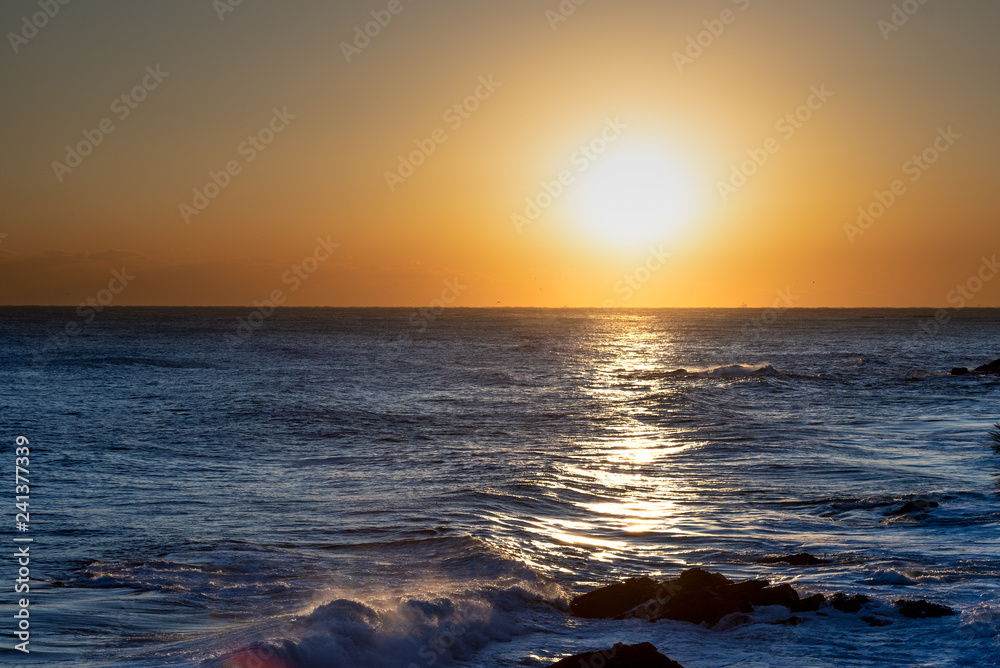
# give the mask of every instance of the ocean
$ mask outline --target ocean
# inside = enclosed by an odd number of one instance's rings
[[[931,310],[452,310],[416,317],[413,309],[287,309],[257,319],[238,333],[248,309],[118,308],[82,315],[70,308],[0,308],[0,397],[4,469],[13,472],[16,436],[30,441],[30,529],[16,531],[13,480],[4,485],[0,664],[16,666],[345,668],[540,667],[573,653],[647,641],[687,668],[747,667],[1000,666],[1000,459],[988,432],[1000,418],[1000,377],[948,376],[952,366],[974,367],[1000,357],[1000,310],[965,309],[936,324]],[[572,596],[638,574],[667,579],[694,565],[738,579],[760,577],[810,593],[863,593],[872,599],[867,612],[892,623],[873,628],[856,614],[827,609],[786,627],[787,609],[760,608],[747,619],[710,629],[682,622],[575,619],[565,609]],[[30,655],[15,651],[14,542],[30,536]],[[910,619],[897,614],[892,602],[904,598],[942,603],[959,614],[938,619]],[[802,552],[832,560],[823,566],[763,565],[765,557]],[[938,503],[924,513],[892,513],[913,499]]]

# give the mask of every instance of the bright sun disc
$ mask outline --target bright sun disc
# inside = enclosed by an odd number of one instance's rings
[[[573,205],[575,217],[601,240],[629,246],[662,240],[671,235],[693,218],[696,206],[696,190],[689,172],[666,154],[653,148],[639,145],[620,145],[612,148],[592,164],[577,185]]]

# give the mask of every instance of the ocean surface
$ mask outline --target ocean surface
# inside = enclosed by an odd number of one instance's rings
[[[275,312],[245,336],[235,336],[246,309],[109,309],[90,320],[67,308],[2,308],[0,312],[0,418],[4,471],[13,471],[15,435],[30,439],[31,520],[29,533],[15,532],[12,481],[4,485],[0,664],[13,666],[323,668],[540,667],[569,654],[647,640],[687,668],[730,666],[1000,666],[1000,459],[987,432],[1000,418],[1000,378],[947,376],[952,366],[974,367],[1000,357],[1000,310],[960,310],[934,335],[929,310],[448,310],[421,323],[412,310],[295,309]],[[758,609],[748,622],[709,629],[680,622],[588,621],[567,616],[568,598],[633,574],[670,577],[695,565],[738,579],[761,577],[808,592],[864,593],[874,600],[868,612],[893,623],[872,628],[857,615],[829,609],[794,627],[774,624],[789,615],[785,608]],[[31,654],[14,653],[13,537],[31,535]],[[901,617],[891,603],[913,597],[952,606],[958,615],[926,621]],[[820,568],[760,564],[763,557],[806,551],[834,561]],[[890,513],[914,498],[939,503],[923,517]],[[71,322],[76,335],[52,339]]]

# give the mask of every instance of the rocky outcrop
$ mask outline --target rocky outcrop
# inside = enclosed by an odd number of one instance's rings
[[[950,375],[957,376],[962,376],[971,374],[982,375],[1000,375],[1000,359],[999,359],[987,364],[982,365],[971,370],[965,367],[958,367],[954,368],[950,371]]]
[[[883,627],[887,626],[892,625],[892,621],[888,619],[870,615],[868,616],[863,616],[861,619],[866,622],[869,626],[874,627]]]
[[[803,597],[789,584],[772,585],[766,580],[751,580],[735,582],[718,573],[712,573],[700,568],[693,568],[682,572],[677,578],[660,582],[648,577],[638,577],[597,589],[573,599],[568,607],[574,616],[595,619],[624,619],[637,618],[652,621],[667,620],[682,621],[714,627],[726,617],[725,628],[751,620],[747,615],[760,606],[783,606],[793,613],[816,612],[825,604],[840,612],[853,614],[861,612],[872,601],[866,595],[837,593],[828,600],[822,593]],[[935,618],[956,614],[951,608],[921,600],[899,600],[894,603],[901,615],[912,618]],[[867,614],[862,620],[874,627],[892,625],[892,620]],[[793,615],[784,620],[770,623],[794,626],[804,622],[803,618]]]
[[[864,605],[871,601],[867,596],[859,594],[851,596],[838,592],[831,598],[831,603],[834,608],[839,611],[851,613],[858,613]]]
[[[610,649],[584,653],[565,658],[551,665],[550,668],[683,668],[683,666],[660,653],[655,646],[647,642],[634,645],[626,645],[619,643]]]
[[[590,592],[572,600],[570,604],[570,612],[577,616],[591,618],[639,618],[655,621],[666,619],[714,626],[724,617],[736,613],[748,613],[761,606],[781,605],[793,612],[816,611],[825,599],[821,594],[801,599],[795,589],[788,584],[773,586],[766,580],[752,580],[736,583],[722,575],[695,568],[683,572],[678,578],[660,583],[647,577],[635,578]]]
[[[570,603],[570,611],[573,616],[585,618],[619,618],[632,610],[657,597],[657,593],[662,584],[648,577],[637,577],[612,585],[603,587],[573,599]]]
[[[772,564],[776,564],[783,563],[795,566],[810,566],[821,565],[831,563],[831,560],[821,559],[807,553],[799,553],[797,554],[761,559],[759,563]]]
[[[901,615],[911,618],[937,618],[954,615],[955,611],[949,607],[928,602],[925,600],[898,600],[895,603]]]
[[[787,619],[773,623],[776,625],[797,626],[805,621],[803,618],[796,616],[792,616]]]
[[[973,373],[984,375],[1000,375],[1000,359],[999,359],[989,363],[978,367],[973,370]]]

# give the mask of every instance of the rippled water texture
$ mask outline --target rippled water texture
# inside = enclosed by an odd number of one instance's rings
[[[763,329],[747,328],[760,311],[448,311],[419,333],[404,310],[292,310],[279,313],[237,348],[226,344],[243,310],[122,309],[106,312],[60,349],[36,357],[50,335],[77,317],[71,309],[0,309],[0,375],[4,439],[23,434],[32,441],[33,651],[25,664],[89,666],[246,665],[247,647],[265,647],[275,668],[345,667],[542,666],[562,655],[647,640],[688,668],[724,666],[1000,666],[998,483],[1000,463],[987,431],[1000,418],[998,378],[946,376],[953,366],[975,366],[999,357],[1000,310],[964,310],[938,336],[920,336],[928,311],[792,310]],[[710,630],[679,622],[575,621],[564,612],[568,597],[635,573],[667,577],[695,564],[737,578],[760,576],[810,592],[858,591],[875,599],[871,612],[894,622],[874,629],[855,615],[830,610],[794,627],[774,625],[788,610],[759,609],[748,624]],[[897,598],[921,598],[949,605],[961,614],[938,620],[906,620],[891,609]],[[761,565],[764,556],[805,551],[834,560],[819,568]],[[924,515],[890,513],[914,498],[939,503]]]

